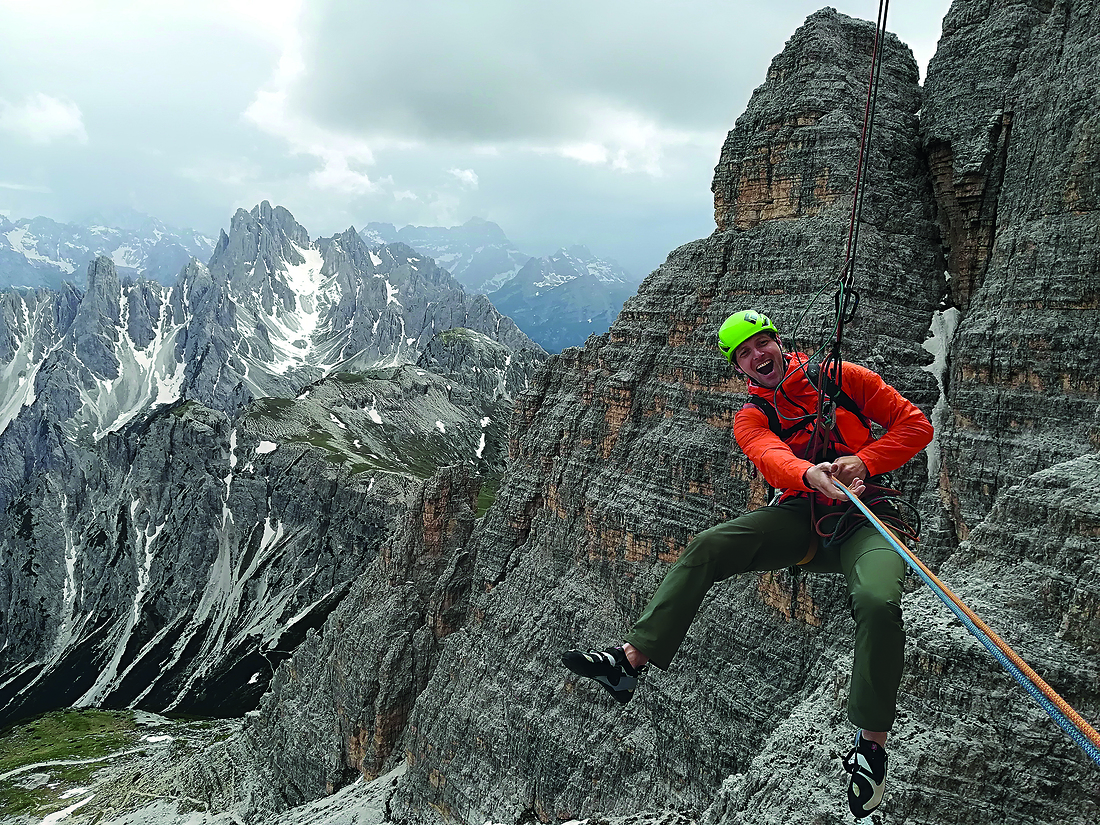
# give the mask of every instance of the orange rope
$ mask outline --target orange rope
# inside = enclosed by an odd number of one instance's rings
[[[1071,706],[1056,692],[1005,642],[996,634],[964,603],[932,573],[922,561],[898,539],[896,535],[870,509],[862,512],[873,522],[879,530],[893,539],[915,565],[937,585],[942,591],[1005,655],[1067,718],[1071,720],[1086,737],[1100,749],[1100,734]],[[833,478],[833,482],[851,498],[856,498],[844,484]]]

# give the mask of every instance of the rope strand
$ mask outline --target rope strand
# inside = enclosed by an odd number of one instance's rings
[[[1025,661],[930,571],[918,557],[905,547],[881,520],[841,482],[833,478],[835,483],[908,564],[963,623],[972,634],[990,651],[1021,686],[1030,693],[1051,717],[1096,764],[1100,767],[1100,734],[1071,706],[1040,677]]]

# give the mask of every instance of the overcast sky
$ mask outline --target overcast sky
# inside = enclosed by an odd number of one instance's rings
[[[94,213],[126,207],[211,234],[226,226],[234,210],[267,200],[287,207],[314,238],[373,221],[451,226],[476,216],[495,221],[522,250],[540,256],[578,241],[619,262],[640,279],[676,247],[713,231],[710,182],[723,140],[788,37],[822,3],[787,0],[766,3],[711,0],[594,0],[439,2],[408,0],[146,0],[0,0],[0,215],[79,221]],[[923,72],[934,51],[949,0],[894,4],[888,27],[911,47]],[[874,20],[877,2],[833,2],[842,13]]]

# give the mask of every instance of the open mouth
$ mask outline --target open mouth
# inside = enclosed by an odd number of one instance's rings
[[[770,376],[774,371],[775,365],[773,360],[770,359],[758,365],[755,369],[757,373],[763,376]]]

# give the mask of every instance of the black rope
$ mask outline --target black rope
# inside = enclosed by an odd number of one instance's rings
[[[815,356],[829,349],[821,364],[817,386],[818,404],[814,427],[806,454],[807,459],[815,463],[824,460],[834,440],[833,431],[836,419],[836,403],[829,390],[839,396],[842,391],[842,346],[845,326],[853,322],[860,303],[860,296],[855,287],[855,261],[866,188],[865,175],[869,160],[885,42],[889,0],[880,0],[873,42],[867,92],[846,249],[835,295],[832,340],[822,345]],[[883,518],[899,533],[914,539],[920,534],[919,513],[894,490],[869,483],[865,495],[868,506],[881,505]],[[843,541],[865,522],[853,505],[819,517],[815,504],[816,497],[811,493],[811,524],[827,544]]]
[[[859,305],[859,295],[854,286],[854,266],[865,191],[865,171],[870,150],[882,63],[881,57],[885,41],[889,0],[880,0],[873,42],[867,94],[856,173],[845,258],[837,291],[834,297],[834,333],[831,347],[821,366],[821,381],[818,387],[818,416],[812,440],[814,455],[821,455],[828,446],[835,419],[835,404],[824,389],[831,382],[838,393],[842,388],[842,362],[841,349],[845,325],[853,321]]]

